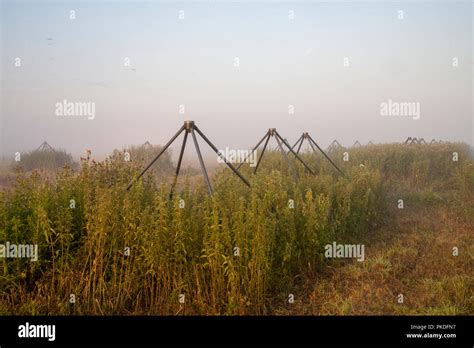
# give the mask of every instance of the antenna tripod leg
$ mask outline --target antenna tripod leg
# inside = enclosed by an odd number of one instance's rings
[[[188,132],[186,131],[184,136],[182,146],[180,152],[174,179],[169,196],[170,200],[172,199],[174,190],[177,183],[178,178],[182,161],[183,156],[186,145],[188,134]]]
[[[302,135],[300,143],[296,152],[298,155],[299,153],[301,148],[304,141],[304,137]]]
[[[267,137],[267,133],[257,144],[245,157],[243,162],[242,162],[236,167],[237,171],[245,162],[250,155],[252,153],[256,150],[265,139]]]
[[[294,152],[292,148],[284,141],[282,140],[285,145],[287,146],[291,153],[295,155],[295,156],[304,166],[312,175],[316,175],[314,173],[308,165],[300,158],[298,154]],[[278,132],[275,132],[276,137],[278,140],[278,138],[282,139]],[[284,152],[285,154],[286,157],[286,152]]]
[[[300,139],[304,136],[300,136],[300,138],[298,138],[298,139],[292,147],[293,150],[296,146],[297,144],[298,146],[298,143],[302,140]]]
[[[142,171],[136,179],[132,179],[130,183],[128,185],[126,189],[127,191],[132,187],[134,183],[140,179],[145,173],[161,156],[174,141],[181,133],[185,128],[183,125],[179,130],[168,142],[162,149],[159,153]]]
[[[315,149],[314,148],[313,143],[332,165],[344,176],[345,176],[344,172],[340,169],[338,167],[330,158],[319,146],[312,138],[313,137],[309,136],[309,142],[314,152],[317,153]]]
[[[297,178],[297,175],[295,169],[292,164],[282,146],[278,135],[275,131],[275,139],[277,140],[278,146],[288,163],[289,166],[296,181]],[[289,147],[284,141],[283,141],[285,144],[286,145]]]
[[[225,163],[249,188],[250,184],[236,169],[219,151],[209,139],[201,132],[197,126],[195,126],[192,128],[196,130],[196,131],[205,141],[214,151],[215,153],[223,159]]]
[[[259,158],[256,166],[254,170],[254,174],[256,174],[256,172],[259,166],[264,154],[268,144],[270,138],[270,134],[266,133],[268,134],[264,137],[264,140],[266,136],[266,140],[264,146],[262,150],[262,152]]]
[[[300,136],[293,146],[290,148],[294,150],[295,147],[299,144],[297,151],[298,154],[300,150],[303,142],[304,140],[303,134],[302,136]]]
[[[193,139],[200,164],[202,173],[206,182],[208,189],[210,195],[212,195],[212,190],[208,175],[202,157],[199,146],[197,140],[194,130],[194,126],[192,129],[191,127],[191,134]]]

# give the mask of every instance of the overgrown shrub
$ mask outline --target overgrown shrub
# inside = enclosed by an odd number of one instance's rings
[[[108,159],[101,163],[84,162],[78,176],[66,169],[58,174],[55,180],[45,181],[36,173],[30,176],[20,175],[15,190],[4,192],[0,200],[0,239],[21,243],[35,243],[39,245],[39,261],[11,260],[2,261],[4,271],[1,292],[12,301],[19,301],[18,288],[29,289],[28,295],[36,299],[38,313],[67,313],[69,294],[73,293],[81,299],[74,308],[80,313],[124,313],[128,311],[167,314],[174,314],[180,310],[178,294],[187,294],[186,313],[207,314],[227,313],[232,314],[266,313],[268,294],[285,291],[296,276],[314,272],[323,265],[323,244],[333,240],[352,240],[356,234],[368,233],[382,208],[378,203],[381,183],[378,174],[355,170],[351,179],[339,180],[330,176],[313,178],[304,176],[297,184],[291,177],[267,168],[252,180],[252,190],[246,187],[226,169],[215,175],[215,196],[209,197],[204,186],[192,187],[188,184],[169,202],[169,185],[158,185],[151,174],[127,191],[126,185],[137,169],[118,159]],[[130,256],[125,256],[125,248],[130,248]],[[70,207],[72,199],[76,207]]]
[[[72,156],[64,150],[60,149],[50,149],[46,150],[36,150],[21,154],[21,160],[17,162],[13,162],[12,167],[19,167],[26,171],[30,171],[39,169],[53,171],[63,167],[67,166],[75,170],[79,169],[79,164],[73,160]]]
[[[269,151],[258,174],[253,176],[245,165],[242,170],[250,180],[252,187],[248,188],[226,168],[217,170],[213,175],[214,195],[209,197],[204,183],[192,185],[185,177],[182,188],[169,200],[169,185],[148,174],[128,191],[124,189],[142,166],[124,161],[120,153],[100,163],[85,160],[78,174],[67,168],[57,173],[55,180],[45,180],[41,173],[19,174],[15,189],[0,191],[0,240],[21,243],[36,243],[39,247],[39,260],[3,259],[0,278],[0,308],[20,314],[66,314],[72,312],[78,314],[270,314],[275,303],[283,303],[289,291],[305,279],[311,279],[326,266],[324,245],[336,241],[340,243],[360,243],[385,221],[387,214],[387,179],[401,176],[409,178],[416,167],[424,181],[449,177],[453,172],[459,199],[470,199],[473,187],[473,163],[453,164],[444,160],[452,148],[441,151],[429,150],[413,153],[410,148],[387,145],[385,159],[380,148],[374,147],[374,154],[361,148],[352,158],[351,167],[346,163],[344,177],[333,173],[320,159],[304,154],[312,166],[321,165],[317,176],[306,175],[302,165],[296,164],[298,181],[289,173],[287,164],[279,153]],[[69,304],[69,294],[76,294],[77,301],[72,310]],[[185,295],[185,304],[179,303],[180,295]]]
[[[162,147],[158,145],[152,145],[147,143],[142,145],[132,145],[122,150],[114,150],[112,157],[117,159],[127,160],[134,163],[136,165],[144,166],[151,162],[161,151]],[[171,157],[171,150],[167,149],[162,155],[159,160],[157,160],[151,169],[151,171],[158,175],[169,174],[173,173],[174,169]]]

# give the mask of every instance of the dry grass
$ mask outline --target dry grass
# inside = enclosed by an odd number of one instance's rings
[[[295,182],[280,154],[267,153],[258,176],[251,176],[247,168],[242,168],[245,175],[251,178],[252,188],[248,189],[226,169],[213,174],[214,196],[209,198],[202,180],[197,177],[182,181],[173,199],[169,201],[169,186],[162,177],[148,175],[129,191],[125,191],[126,184],[140,169],[136,162],[125,162],[120,153],[102,162],[84,160],[79,174],[65,168],[52,175],[39,172],[19,174],[11,189],[0,190],[0,241],[39,244],[40,259],[37,263],[16,259],[2,260],[0,278],[0,314],[164,314],[169,315],[352,314],[473,314],[472,290],[474,205],[474,168],[464,145],[444,144],[435,146],[409,147],[401,145],[358,147],[350,163],[342,163],[336,152],[335,160],[346,172],[346,177],[340,177],[319,157],[303,154],[319,174],[315,177],[306,175],[302,166],[296,166],[301,178]],[[333,243],[364,243],[366,254],[365,262],[324,259],[324,244]],[[456,163],[451,160],[452,151],[459,151],[461,160]],[[402,197],[406,205],[403,210],[396,209],[396,201]],[[77,301],[73,306],[69,302],[70,293],[76,294]],[[295,294],[295,304],[287,303],[289,293]],[[459,257],[452,256],[453,246],[459,247]],[[404,304],[396,302],[399,293],[404,294]],[[130,247],[131,256],[124,256],[124,247]],[[184,305],[178,301],[183,293],[186,299]],[[233,255],[236,245],[240,250],[239,256]],[[294,201],[294,208],[289,208],[289,200]],[[69,208],[73,197],[76,207]],[[184,199],[185,207],[180,207],[180,199]]]
[[[474,310],[473,279],[472,275],[474,250],[473,235],[473,224],[458,217],[449,207],[443,206],[433,210],[424,208],[399,210],[392,212],[395,216],[392,223],[376,232],[366,243],[366,262],[352,261],[329,267],[323,275],[314,280],[314,287],[309,283],[300,296],[305,299],[287,313],[296,314],[315,315],[447,315],[472,314]],[[404,304],[399,304],[396,297],[400,294],[404,294]],[[454,257],[451,250],[455,246],[459,248],[459,255]]]

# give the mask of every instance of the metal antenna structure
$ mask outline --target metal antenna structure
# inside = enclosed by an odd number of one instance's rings
[[[140,179],[178,137],[183,132],[185,132],[181,148],[174,179],[171,190],[170,197],[171,197],[177,182],[184,152],[188,136],[188,134],[191,134],[200,164],[201,170],[207,186],[209,194],[212,195],[212,187],[209,178],[202,156],[197,139],[196,133],[212,148],[217,155],[221,157],[227,166],[250,188],[250,184],[238,171],[219,151],[214,145],[195,124],[194,121],[185,121],[183,126],[178,131],[161,150],[158,154],[142,171],[139,175],[128,184],[127,189],[128,190],[132,187],[134,183]]]
[[[412,144],[426,144],[426,140],[425,142],[424,138],[419,138],[419,139],[415,137],[414,138],[410,137],[409,136],[405,142],[405,144],[411,145]]]
[[[50,145],[45,141],[37,148],[36,152],[37,151],[52,151],[54,150],[52,146]]]
[[[238,169],[245,163],[250,154],[257,150],[258,147],[265,141],[263,148],[254,170],[254,174],[256,173],[263,157],[268,144],[270,138],[274,137],[277,142],[278,148],[282,153],[287,162],[289,167],[293,175],[296,179],[297,175],[295,169],[288,156],[286,151],[283,149],[283,145],[285,145],[291,153],[295,156],[298,161],[302,163],[306,170],[310,172],[312,175],[316,175],[311,169],[291,147],[286,140],[282,138],[275,128],[270,128],[263,137],[252,150],[248,153],[243,162],[241,162],[237,168]]]
[[[327,151],[335,149],[342,148],[342,146],[336,139],[328,146]]]
[[[338,172],[344,176],[345,175],[343,171],[337,167],[337,166],[326,153],[314,140],[307,132],[304,132],[292,147],[293,150],[298,144],[298,147],[296,153],[298,155],[304,141],[305,139],[309,143],[314,153],[317,154],[315,147],[322,153],[325,157],[334,167]]]

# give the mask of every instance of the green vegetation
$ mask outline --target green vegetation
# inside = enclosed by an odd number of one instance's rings
[[[100,163],[84,160],[78,174],[67,168],[58,171],[54,180],[46,180],[41,173],[18,174],[15,187],[0,191],[0,241],[39,244],[39,258],[37,262],[21,259],[1,259],[0,288],[0,312],[20,314],[227,314],[336,314],[357,313],[348,301],[332,301],[333,311],[317,302],[319,292],[327,292],[328,269],[354,268],[346,278],[351,280],[356,272],[369,278],[380,271],[384,277],[366,282],[384,282],[393,278],[392,269],[402,278],[404,270],[382,256],[378,259],[370,257],[366,262],[331,260],[324,258],[324,245],[330,243],[367,243],[367,248],[398,221],[397,199],[404,199],[406,210],[416,206],[431,209],[444,204],[466,224],[473,224],[474,190],[474,166],[467,147],[461,144],[437,144],[424,146],[376,145],[332,152],[334,159],[347,174],[342,178],[320,157],[307,152],[302,155],[318,173],[315,177],[305,174],[303,166],[295,164],[301,179],[295,181],[288,171],[286,163],[279,152],[266,153],[258,174],[252,177],[249,168],[242,167],[244,175],[251,180],[252,188],[247,188],[226,168],[217,169],[212,176],[215,194],[209,198],[202,179],[182,178],[183,184],[170,202],[168,181],[154,175],[147,175],[127,192],[124,188],[141,167],[135,162],[125,162],[121,151]],[[451,302],[461,295],[463,304],[453,312],[466,312],[466,288],[473,281],[459,273],[455,283],[439,280],[427,281],[419,288],[425,291],[434,286],[446,297],[445,307],[432,310],[438,314],[452,314]],[[370,314],[387,313],[386,299],[373,293]],[[383,249],[400,258],[416,259],[418,243],[410,249]],[[307,298],[306,306],[296,305],[288,312],[287,296],[290,292]],[[412,313],[426,313],[427,309],[415,305]],[[76,304],[69,304],[70,293],[76,295]],[[342,160],[344,151],[350,152],[348,163]],[[458,152],[459,160],[453,163],[452,152]],[[459,271],[469,272],[463,265]]]
[[[13,162],[12,166],[15,168],[20,168],[25,171],[40,170],[45,170],[52,171],[62,167],[67,166],[75,170],[79,168],[78,163],[74,161],[71,155],[64,150],[59,149],[57,150],[52,148],[45,150],[36,150],[21,154],[21,160],[17,162]]]
[[[151,145],[148,142],[142,145],[132,145],[128,147],[123,150],[114,150],[112,157],[117,160],[121,159],[124,161],[128,161],[132,162],[136,166],[143,166],[151,162],[161,150],[163,148],[158,145]],[[155,164],[153,168],[153,172],[158,175],[170,174],[174,172],[173,164],[171,158],[171,149],[165,152]]]

